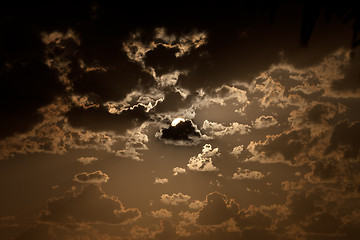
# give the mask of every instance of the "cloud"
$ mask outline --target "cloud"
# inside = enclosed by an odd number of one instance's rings
[[[161,230],[157,233],[155,234],[154,239],[159,240],[176,240],[177,238],[176,227],[171,221],[167,220],[162,220],[160,223]]]
[[[184,168],[179,167],[175,167],[174,169],[173,167],[173,173],[174,171],[173,175],[176,176],[179,174],[186,173],[186,169]]]
[[[202,149],[202,153],[200,153],[196,156],[194,156],[189,159],[189,163],[187,165],[190,170],[197,171],[205,172],[218,171],[219,169],[213,165],[212,158],[212,157],[220,155],[219,150],[220,149],[216,148],[212,149],[212,146],[209,144],[205,144]]]
[[[159,49],[168,50],[170,53],[168,57],[169,58],[165,58],[168,62],[170,57],[178,58],[190,53],[189,52],[193,49],[196,49],[205,44],[206,44],[206,39],[207,37],[205,32],[193,31],[187,34],[182,34],[178,36],[174,34],[168,34],[166,28],[162,27],[153,29],[153,34],[152,38],[149,43],[147,43],[141,40],[141,32],[136,32],[131,35],[130,39],[123,44],[124,50],[129,58],[144,65],[155,67],[160,66],[164,67],[165,61],[160,62],[164,57],[160,58],[156,58],[156,56],[160,55],[159,53],[155,54],[153,52]],[[145,65],[144,59],[147,61]]]
[[[156,177],[154,181],[154,184],[164,184],[168,183],[168,179],[166,178],[160,178]]]
[[[360,122],[351,122],[347,120],[343,120],[338,122],[335,127],[331,136],[330,143],[327,149],[327,152],[335,151],[339,150],[343,152],[343,158],[357,158],[359,154],[360,144],[358,137],[360,133]]]
[[[161,218],[165,219],[166,218],[170,218],[172,217],[172,213],[169,210],[165,209],[161,209],[157,211],[151,211],[151,215],[155,218]]]
[[[122,149],[114,150],[116,156],[130,158],[137,161],[142,161],[141,154],[142,156],[142,151],[148,150],[147,144],[149,140],[149,139],[146,133],[148,125],[148,124],[149,123],[145,122],[138,127],[132,129],[128,129],[125,134],[126,135],[119,136],[118,138],[125,142],[125,147]]]
[[[197,210],[201,209],[205,204],[206,206],[206,202],[202,201],[196,200],[194,201],[189,204],[189,208],[192,209]]]
[[[118,114],[111,114],[108,109],[102,106],[98,108],[91,108],[85,109],[77,107],[73,107],[66,115],[69,121],[70,125],[77,128],[83,128],[88,129],[94,131],[114,131],[122,135],[126,130],[137,127],[150,118],[147,113],[145,108],[141,106],[131,109],[125,110]]]
[[[237,159],[239,154],[240,155],[243,151],[244,149],[244,146],[243,145],[239,145],[239,146],[234,147],[230,153],[230,154],[235,156]]]
[[[206,205],[202,208],[201,208],[199,213],[199,217],[196,222],[201,225],[217,225],[222,223],[228,220],[235,215],[237,215],[240,209],[238,205],[232,200],[228,200],[226,196],[221,194],[217,192],[213,192],[206,196]]]
[[[76,160],[84,165],[87,165],[93,162],[98,160],[98,158],[96,157],[81,157],[77,159]]]
[[[237,172],[233,174],[233,175],[232,179],[242,180],[243,179],[250,179],[259,180],[265,177],[266,176],[262,173],[258,171],[251,171],[248,169],[244,169],[238,168]]]
[[[161,200],[160,201],[165,204],[172,205],[178,205],[182,203],[187,203],[190,199],[191,197],[182,193],[175,193],[171,195],[166,194],[162,194],[161,196]]]
[[[77,192],[73,190],[68,191],[63,197],[51,199],[47,202],[47,208],[40,216],[40,221],[63,223],[96,223],[119,224],[126,224],[139,218],[141,214],[139,210],[135,208],[131,208],[125,209],[121,202],[114,196],[110,196],[105,194],[99,185],[90,184],[81,188],[81,190]]]
[[[230,125],[229,126],[225,126],[220,123],[212,122],[205,120],[203,123],[202,129],[206,130],[209,134],[215,136],[220,137],[228,135],[241,134],[246,134],[250,132],[251,127],[248,125],[244,124],[240,124],[236,122],[230,123]]]
[[[76,182],[81,183],[96,184],[105,183],[109,180],[109,176],[101,171],[94,171],[96,172],[89,173],[85,172],[76,174],[73,180]]]
[[[254,123],[253,121],[253,127],[256,129],[268,128],[269,127],[274,126],[278,124],[277,120],[272,116],[265,116],[263,115],[256,119]]]
[[[309,148],[313,144],[310,140],[311,138],[310,134],[308,130],[295,130],[291,131],[285,131],[279,134],[275,135],[268,135],[263,143],[262,141],[256,142],[251,141],[248,146],[247,150],[254,155],[245,161],[255,161],[263,163],[275,163],[280,162],[285,163],[291,165],[302,165],[309,161],[306,156],[307,152],[302,150]]]
[[[71,66],[72,60],[76,55],[81,42],[80,38],[78,33],[71,29],[69,29],[65,32],[61,32],[57,31],[51,32],[41,32],[42,41],[45,45],[45,63],[49,68],[54,70],[57,74],[60,82],[64,85],[65,89],[68,91],[72,90],[73,86],[73,82],[69,77],[71,70]]]
[[[156,137],[159,139],[163,140],[165,143],[170,144],[184,146],[189,145],[193,145],[198,144],[202,137],[203,136],[199,130],[198,130],[196,125],[190,120],[186,120],[181,122],[174,126],[171,126],[171,125],[167,128],[163,128],[160,132],[156,133]]]
[[[40,153],[63,154],[70,149],[86,149],[103,150],[116,156],[130,158],[141,162],[141,151],[147,150],[147,146],[148,138],[146,134],[148,122],[142,123],[138,126],[131,129],[127,129],[121,136],[112,131],[94,131],[87,129],[74,127],[68,124],[68,120],[65,115],[71,109],[71,104],[64,98],[57,98],[54,102],[37,110],[43,115],[43,120],[34,126],[34,128],[24,134],[17,134],[0,141],[0,159],[9,157],[15,154]],[[123,143],[124,141],[124,148],[115,148],[115,144]]]
[[[339,116],[339,114],[346,112],[346,107],[339,103],[336,105],[329,102],[323,102],[313,101],[297,109],[290,112],[288,120],[291,124],[291,128],[299,130],[304,129],[309,129],[313,138],[318,137],[331,132],[333,127],[331,123],[332,119]]]
[[[250,92],[255,93],[259,93],[263,95],[258,100],[261,107],[266,108],[273,107],[284,108],[292,106],[300,106],[305,105],[305,100],[298,94],[289,94],[286,87],[280,81],[281,77],[272,76],[278,71],[282,74],[286,74],[288,69],[283,69],[279,66],[264,72],[259,75],[254,81],[249,90]]]
[[[11,68],[4,71],[2,71],[2,86],[0,94],[1,97],[0,106],[3,112],[6,113],[0,120],[0,124],[7,127],[2,130],[0,134],[0,138],[4,138],[19,133],[23,133],[28,131],[38,123],[42,121],[42,117],[38,110],[38,109],[51,103],[56,97],[62,93],[63,89],[54,72],[37,59],[31,59],[18,62],[14,62]],[[30,41],[27,36],[23,38]]]

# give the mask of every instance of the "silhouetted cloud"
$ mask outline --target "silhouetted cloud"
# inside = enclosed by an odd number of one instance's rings
[[[83,222],[88,223],[98,223],[121,224],[125,224],[133,221],[140,217],[141,213],[138,209],[132,208],[125,209],[121,202],[117,198],[117,197],[106,195],[98,185],[91,184],[81,188],[79,192],[71,191],[67,192],[63,197],[51,199],[48,201],[46,210],[40,215],[40,221],[65,223],[72,222],[79,223]]]
[[[76,174],[73,179],[75,182],[84,183],[91,183],[96,184],[105,183],[109,180],[109,176],[101,171],[94,171],[96,172],[89,173],[85,172]]]
[[[198,144],[198,143],[201,139],[202,135],[195,124],[190,120],[186,120],[186,121],[181,122],[174,126],[170,126],[167,128],[163,128],[156,136],[160,139],[161,139],[166,143],[177,145],[191,145]]]

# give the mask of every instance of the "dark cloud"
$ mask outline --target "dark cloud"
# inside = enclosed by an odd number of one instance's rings
[[[179,67],[179,63],[181,59],[176,57],[176,55],[175,54],[179,51],[175,48],[170,48],[170,49],[162,45],[161,45],[156,48],[155,49],[148,52],[145,57],[145,62],[146,66],[150,66],[153,67],[158,75],[162,75],[172,71],[176,69],[176,67]]]
[[[141,217],[141,213],[138,209],[132,208],[125,209],[121,202],[117,198],[117,197],[106,195],[98,185],[90,184],[80,190],[80,192],[69,191],[62,197],[49,200],[47,204],[47,208],[40,216],[40,220],[47,222],[70,223],[96,223],[123,224]]]
[[[110,65],[106,65],[101,62],[97,64],[106,68],[106,71],[89,71],[87,72],[79,68],[77,69],[73,68],[72,72],[70,76],[74,81],[74,92],[81,94],[93,94],[99,97],[103,101],[108,101],[112,100],[114,101],[123,99],[125,96],[137,87],[142,87],[146,88],[155,82],[151,75],[143,71],[140,65],[135,63],[130,62],[125,53],[119,51],[121,46],[114,46],[113,50],[119,49],[117,54],[120,55]],[[98,61],[94,58],[95,63]]]
[[[360,131],[360,123],[358,122],[351,123],[347,120],[343,120],[345,121],[340,121],[335,127],[332,134],[329,147],[328,146],[328,151],[340,150],[344,151],[344,157],[347,158],[355,158],[358,156],[360,148],[360,141],[359,137]]]
[[[118,133],[123,133],[127,130],[141,125],[145,121],[150,118],[149,117],[144,107],[140,106],[132,109],[125,110],[119,114],[112,114],[104,107],[84,109],[79,107],[73,107],[67,114],[70,124],[75,127],[89,129],[95,131],[114,131]]]
[[[322,179],[323,180],[331,180],[335,177],[339,175],[343,174],[343,172],[341,172],[337,165],[338,164],[336,160],[331,158],[329,159],[325,159],[319,160],[314,163],[313,175]]]
[[[22,232],[17,236],[16,240],[37,240],[41,239],[42,240],[50,240],[54,239],[54,235],[50,233],[50,230],[49,225],[45,224],[38,224],[28,228],[28,229]]]
[[[174,225],[171,221],[165,220],[164,220],[160,222],[161,230],[159,233],[155,234],[154,239],[155,240],[173,240],[177,239],[176,229]]]
[[[185,101],[179,92],[171,91],[164,91],[165,93],[164,99],[163,101],[158,103],[155,108],[154,111],[158,113],[175,112],[179,110],[180,108],[185,107],[191,102],[187,98]]]
[[[268,139],[264,143],[260,143],[253,145],[255,146],[255,150],[259,152],[263,152],[267,158],[274,158],[274,162],[278,161],[275,159],[277,154],[281,154],[284,160],[292,164],[304,164],[297,157],[302,151],[305,147],[307,143],[304,139],[310,138],[309,133],[306,129],[301,131],[294,131],[284,132],[278,135],[268,136]]]
[[[187,120],[181,122],[174,126],[169,126],[169,128],[162,128],[160,138],[165,140],[178,141],[192,142],[195,140],[193,139],[198,139],[201,137],[201,133],[194,124],[191,120]]]
[[[42,120],[42,116],[37,111],[39,108],[48,104],[55,99],[56,95],[59,95],[62,91],[62,87],[55,74],[44,64],[37,59],[26,59],[19,62],[0,63],[1,65],[0,76],[2,80],[2,86],[0,92],[0,106],[2,113],[0,124],[4,127],[0,134],[1,138],[17,133],[23,133]],[[2,47],[7,49],[7,46]],[[27,38],[23,36],[25,40]]]
[[[238,214],[239,210],[239,206],[235,203],[233,201],[229,201],[226,196],[216,192],[209,194],[206,198],[206,205],[200,210],[199,215],[197,222],[202,225],[215,225],[220,224],[234,216]]]

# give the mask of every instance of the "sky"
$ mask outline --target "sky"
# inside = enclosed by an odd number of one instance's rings
[[[43,5],[33,3],[25,5],[5,4],[0,10],[0,105],[2,110],[0,117],[0,239],[33,240],[219,240],[356,240],[360,234],[360,74],[360,25],[359,8],[349,1],[240,1],[236,3],[164,2],[135,2],[112,4],[96,0],[76,2],[57,1]]]

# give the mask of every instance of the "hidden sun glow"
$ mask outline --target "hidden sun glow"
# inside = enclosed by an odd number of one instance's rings
[[[178,125],[180,122],[185,122],[185,119],[181,118],[176,118],[172,121],[171,125],[174,126]]]

